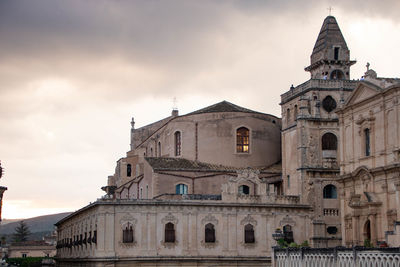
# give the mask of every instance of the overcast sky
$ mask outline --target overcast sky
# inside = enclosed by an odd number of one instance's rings
[[[328,1],[235,1],[145,0],[141,1],[105,0],[80,1],[34,0],[0,0],[0,159],[6,172],[0,184],[8,187],[3,200],[3,218],[25,218],[45,214],[76,210],[103,195],[100,187],[106,184],[108,175],[113,175],[116,161],[125,155],[129,148],[130,119],[134,116],[137,128],[170,115],[174,96],[181,115],[185,113],[225,100],[247,108],[281,117],[279,102],[281,94],[288,90],[291,84],[298,85],[311,77],[303,70],[309,63],[310,56],[324,18],[329,14],[327,8],[331,6],[351,52],[351,58],[358,61],[351,71],[352,79],[358,79],[365,71],[367,61],[380,77],[399,77],[400,48],[400,0]]]

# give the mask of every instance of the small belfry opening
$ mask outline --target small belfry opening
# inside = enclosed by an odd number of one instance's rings
[[[240,127],[236,132],[237,140],[237,144],[236,149],[237,153],[249,153],[249,129],[248,129],[245,127]]]

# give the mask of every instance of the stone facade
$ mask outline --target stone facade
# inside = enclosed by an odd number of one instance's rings
[[[275,237],[283,237],[287,243],[308,241],[313,247],[351,246],[363,244],[365,240],[375,245],[385,242],[392,246],[400,246],[400,180],[399,172],[400,138],[398,101],[400,84],[398,79],[379,78],[369,66],[362,81],[350,80],[350,68],[355,62],[350,59],[350,52],[335,18],[329,15],[324,21],[311,56],[311,65],[304,70],[311,72],[311,79],[281,94],[282,120],[274,116],[250,110],[225,101],[182,116],[175,109],[169,117],[137,129],[133,118],[131,122],[131,147],[126,156],[118,160],[114,174],[108,177],[107,185],[102,188],[106,195],[57,223],[58,231],[57,259],[59,266],[267,266],[271,264],[272,246],[276,245]]]
[[[366,239],[374,244],[386,242],[393,246],[400,244],[393,236],[400,233],[394,229],[400,219],[400,200],[399,196],[400,182],[400,164],[399,160],[400,150],[400,125],[399,120],[400,108],[398,102],[400,91],[400,84],[390,85],[386,88],[379,87],[368,78],[360,83],[351,95],[344,106],[338,111],[340,117],[341,161],[341,171],[340,180],[341,186],[342,228],[344,240],[343,244],[348,246],[355,245],[362,245]],[[388,83],[380,83],[384,86]]]

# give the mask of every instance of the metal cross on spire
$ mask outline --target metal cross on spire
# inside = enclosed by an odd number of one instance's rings
[[[177,110],[178,109],[177,104],[177,99],[175,96],[173,99],[173,110]]]
[[[330,17],[333,9],[330,5],[327,9],[329,11],[329,15]]]

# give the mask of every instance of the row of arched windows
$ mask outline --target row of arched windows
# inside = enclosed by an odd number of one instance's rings
[[[164,231],[164,242],[169,243],[175,243],[176,239],[176,235],[175,226],[173,222],[169,222],[165,224]],[[207,223],[204,228],[204,243],[216,243],[216,237],[215,226],[211,223]],[[255,243],[254,226],[251,224],[246,224],[244,227],[244,243]],[[134,243],[134,233],[132,225],[128,224],[123,231],[123,243]]]

